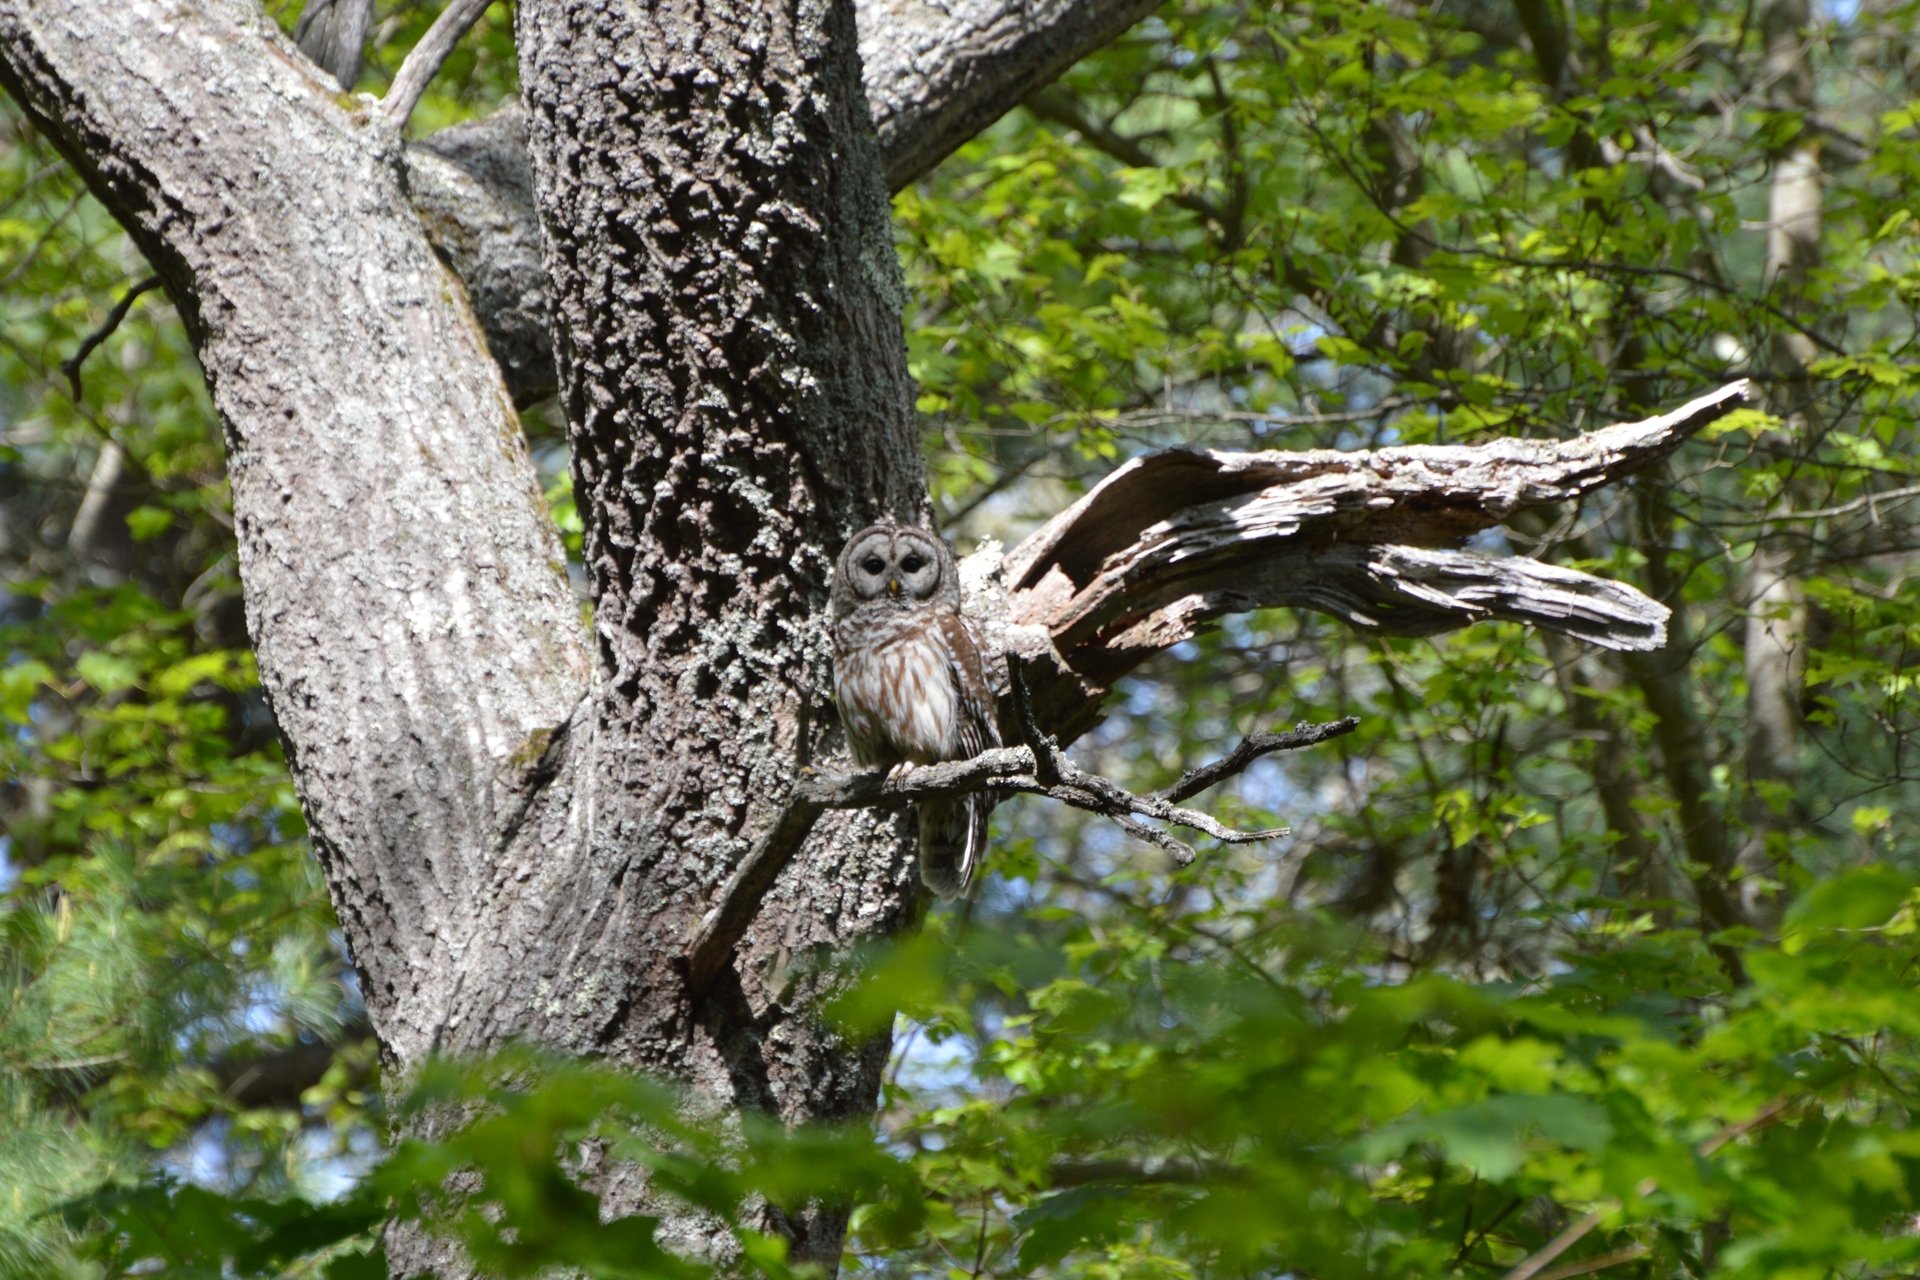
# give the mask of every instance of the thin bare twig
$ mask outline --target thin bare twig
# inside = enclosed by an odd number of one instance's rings
[[[702,917],[687,948],[688,983],[694,992],[705,992],[751,923],[767,893],[806,840],[824,807],[798,795],[790,799],[772,828],[743,858],[722,888],[716,905]]]
[[[1635,1243],[1581,1261],[1570,1263],[1539,1274],[1535,1280],[1570,1280],[1574,1277],[1586,1275],[1641,1258],[1651,1251],[1648,1245]]]
[[[1299,723],[1289,732],[1249,734],[1226,756],[1209,764],[1186,771],[1176,783],[1155,793],[1156,797],[1172,803],[1179,803],[1242,771],[1256,760],[1268,754],[1310,746],[1353,732],[1360,723],[1357,717],[1348,717],[1338,721],[1321,724]]]
[[[1244,1169],[1223,1162],[1174,1156],[1150,1156],[1141,1158],[1079,1159],[1056,1159],[1049,1167],[1049,1184],[1056,1189],[1106,1183],[1141,1184],[1145,1183],[1198,1184],[1221,1181],[1242,1181],[1247,1176]]]
[[[1830,507],[1813,510],[1770,513],[1760,517],[1742,518],[1736,515],[1731,518],[1730,523],[1753,524],[1787,520],[1807,521],[1837,517],[1865,509],[1877,520],[1880,507],[1920,496],[1920,485],[1863,494],[1849,501]]]
[[[1026,661],[1020,654],[1010,651],[1006,655],[1012,705],[1025,742],[1032,752],[1035,763],[1035,777],[1045,784],[1059,782],[1059,775],[1054,763],[1059,751],[1057,740],[1042,733],[1035,720],[1026,673]]]
[[[40,254],[62,228],[67,217],[76,209],[86,193],[83,189],[74,193],[60,212],[51,218],[32,244],[0,281],[0,289],[10,288],[22,278],[37,260]],[[23,196],[48,170],[43,170],[29,178],[29,182],[20,189]],[[4,207],[11,206],[15,197],[7,200]]]
[[[491,0],[452,0],[406,56],[382,102],[382,109],[395,128],[403,127],[430,83],[459,41],[489,7]]]
[[[1544,1246],[1507,1273],[1503,1280],[1535,1280],[1548,1265],[1593,1230],[1603,1218],[1599,1211],[1593,1211],[1584,1215],[1558,1234]],[[1656,1188],[1651,1179],[1646,1179],[1636,1190],[1643,1194],[1649,1194]]]
[[[159,286],[161,282],[157,275],[150,275],[135,283],[110,311],[100,325],[85,338],[73,356],[62,362],[60,368],[68,379],[73,399],[77,402],[84,397],[80,375],[81,366],[91,353],[112,335],[125,319],[135,301],[143,294]]]

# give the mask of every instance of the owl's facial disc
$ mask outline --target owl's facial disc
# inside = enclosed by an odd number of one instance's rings
[[[905,608],[938,597],[945,573],[940,547],[919,530],[882,526],[869,530],[851,544],[840,566],[855,599],[892,601]]]

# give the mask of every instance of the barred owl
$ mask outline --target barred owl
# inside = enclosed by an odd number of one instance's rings
[[[917,528],[883,523],[857,532],[840,555],[832,591],[835,696],[854,758],[861,764],[899,769],[970,757],[1000,743],[977,630],[961,613],[961,588],[953,552],[937,535]],[[922,881],[941,899],[965,894],[983,850],[990,802],[984,792],[919,803],[919,858]]]

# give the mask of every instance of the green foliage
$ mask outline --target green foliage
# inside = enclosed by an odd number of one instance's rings
[[[340,981],[344,966],[241,626],[220,445],[183,332],[158,301],[136,303],[113,340],[84,365],[77,399],[59,367],[127,286],[126,241],[8,109],[0,158],[10,209],[32,232],[9,232],[0,312],[0,414],[13,455],[0,462],[8,593],[0,602],[0,830],[0,1106],[0,1276],[44,1277],[72,1270],[71,1238],[45,1210],[87,1186],[132,1176],[156,1162],[186,1161],[216,1133],[229,1185],[297,1186],[308,1141],[299,1113],[251,1108],[231,1092],[230,1064],[357,1024],[357,1004]],[[347,1092],[345,1075],[314,1095],[313,1116],[337,1115],[350,1133],[365,1099],[330,1109]]]
[[[512,1054],[482,1064],[430,1066],[401,1108],[403,1116],[468,1116],[439,1139],[404,1142],[343,1200],[326,1206],[225,1195],[164,1182],[67,1203],[107,1274],[360,1275],[367,1231],[393,1214],[453,1235],[492,1275],[530,1275],[558,1265],[600,1277],[697,1277],[714,1271],[663,1249],[650,1216],[603,1221],[599,1201],[573,1174],[611,1159],[637,1163],[666,1197],[730,1229],[739,1249],[731,1273],[806,1275],[755,1222],[808,1201],[854,1204],[854,1256],[877,1271],[922,1274],[945,1261],[962,1272],[1132,1276],[1291,1271],[1333,1277],[1415,1276],[1513,1266],[1566,1224],[1542,1205],[1595,1211],[1610,1250],[1632,1249],[1647,1274],[1817,1275],[1867,1260],[1896,1269],[1920,1259],[1920,1239],[1890,1229],[1920,1193],[1920,1141],[1900,1122],[1920,1042],[1907,975],[1920,956],[1920,891],[1881,867],[1826,883],[1789,913],[1788,944],[1745,951],[1751,983],[1731,987],[1695,930],[1639,931],[1595,940],[1532,981],[1471,983],[1433,973],[1382,983],[1376,946],[1360,932],[1321,920],[1288,920],[1223,941],[1224,913],[1136,907],[1133,929],[1065,922],[1044,940],[935,929],[878,959],[839,1011],[857,1031],[896,1005],[935,1040],[979,1044],[965,1091],[886,1133],[795,1131],[754,1115],[709,1121],[681,1094],[596,1065]],[[1709,1264],[1693,1231],[1711,1217],[1737,1241]],[[887,1110],[916,1107],[918,1091],[894,1085]]]
[[[1534,980],[1470,983],[1433,973],[1383,982],[1378,944],[1358,931],[1272,912],[1262,921],[1162,904],[1131,910],[1136,929],[1068,923],[1010,955],[972,934],[904,954],[879,972],[932,1035],[979,1042],[969,1097],[928,1112],[893,1137],[910,1144],[940,1212],[931,1219],[936,1247],[992,1273],[1124,1275],[1279,1272],[1364,1277],[1510,1268],[1567,1223],[1539,1206],[1595,1207],[1606,1220],[1607,1249],[1643,1248],[1645,1274],[1689,1274],[1703,1265],[1695,1224],[1718,1218],[1742,1247],[1718,1259],[1716,1275],[1818,1274],[1857,1259],[1910,1262],[1920,1243],[1888,1229],[1920,1190],[1920,1150],[1902,1122],[1916,1044],[1905,976],[1916,959],[1912,883],[1881,868],[1829,883],[1790,914],[1790,945],[1747,950],[1751,984],[1732,988],[1696,932],[1641,930],[1591,938]],[[978,991],[1014,992],[1002,1004]]]
[[[443,1139],[404,1141],[342,1199],[329,1203],[227,1196],[165,1178],[73,1199],[61,1207],[67,1222],[87,1233],[92,1261],[111,1274],[259,1277],[311,1275],[340,1280],[387,1273],[372,1232],[388,1219],[420,1223],[454,1238],[489,1275],[527,1276],[563,1266],[593,1277],[672,1280],[741,1273],[783,1278],[820,1274],[820,1268],[788,1265],[785,1240],[750,1225],[742,1206],[786,1211],[818,1200],[866,1201],[869,1219],[888,1219],[903,1236],[920,1224],[920,1191],[907,1164],[879,1149],[870,1132],[795,1131],[755,1115],[723,1123],[696,1121],[700,1108],[680,1093],[599,1064],[553,1059],[524,1049],[474,1064],[430,1063],[397,1111],[408,1123],[449,1130]],[[606,1218],[599,1197],[579,1184],[580,1169],[607,1160],[630,1161],[644,1169],[661,1195],[731,1231],[734,1253],[721,1267],[690,1261],[659,1243],[655,1216]]]

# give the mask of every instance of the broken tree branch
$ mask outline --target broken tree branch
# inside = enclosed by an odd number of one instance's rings
[[[970,613],[983,624],[991,647],[1007,654],[1006,722],[1024,743],[889,779],[883,774],[803,778],[768,834],[749,852],[689,939],[688,962],[694,987],[703,988],[747,930],[760,902],[826,809],[894,805],[985,788],[1043,795],[1106,817],[1186,866],[1194,849],[1151,822],[1189,827],[1229,843],[1268,838],[1280,832],[1239,832],[1178,804],[1273,751],[1311,745],[1353,730],[1353,720],[1249,737],[1223,760],[1191,771],[1159,794],[1140,796],[1075,766],[1057,745],[1090,728],[1113,681],[1147,657],[1185,639],[1222,614],[1274,606],[1318,608],[1363,629],[1424,636],[1486,618],[1510,619],[1611,648],[1645,651],[1663,643],[1668,610],[1631,586],[1521,557],[1492,558],[1453,545],[1523,509],[1568,501],[1645,466],[1745,401],[1749,385],[1742,380],[1653,419],[1611,426],[1563,441],[1501,440],[1478,446],[1418,446],[1354,452],[1234,453],[1171,450],[1130,461],[1003,558],[991,546],[962,564]]]
[[[1036,660],[1029,669],[1034,719],[1068,742],[1092,724],[1107,688],[1146,658],[1191,637],[1222,615],[1281,605],[1323,611],[1361,629],[1400,635],[1430,635],[1484,619],[1510,619],[1609,648],[1643,652],[1664,644],[1667,608],[1631,586],[1521,557],[1495,558],[1459,548],[1464,540],[1526,509],[1568,502],[1650,464],[1746,401],[1750,388],[1743,379],[1655,418],[1607,427],[1562,441],[1505,439],[1475,446],[1413,446],[1375,450],[1237,453],[1173,448],[1126,463],[1004,557],[999,600],[984,602],[986,630],[1023,637],[1004,644]]]

